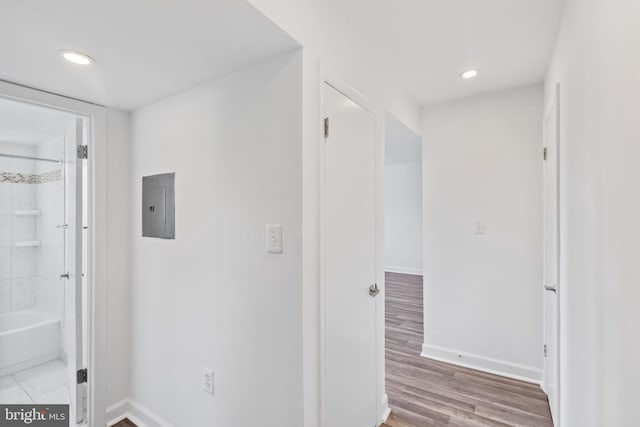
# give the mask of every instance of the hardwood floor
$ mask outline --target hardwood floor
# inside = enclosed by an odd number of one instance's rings
[[[137,425],[130,421],[130,420],[126,418],[115,424],[111,427],[137,427]]]
[[[547,399],[539,386],[427,359],[420,356],[423,334],[423,323],[422,276],[387,273],[386,278],[386,386],[392,413],[384,427],[504,426],[553,427]]]

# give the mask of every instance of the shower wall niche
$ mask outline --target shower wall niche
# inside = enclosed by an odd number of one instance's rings
[[[35,311],[48,318],[63,319],[64,309],[64,281],[60,279],[64,265],[64,228],[65,189],[63,164],[19,158],[0,157],[0,313]],[[55,139],[32,144],[0,142],[0,153],[18,156],[57,159],[63,159],[65,146],[64,136]]]

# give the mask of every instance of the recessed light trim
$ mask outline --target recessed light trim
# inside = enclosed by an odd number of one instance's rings
[[[478,75],[478,71],[476,70],[469,70],[462,73],[461,76],[464,79],[471,79],[477,76]]]
[[[93,59],[89,56],[83,53],[75,51],[65,50],[61,50],[60,53],[63,58],[68,61],[76,64],[83,65],[89,65],[93,63]]]

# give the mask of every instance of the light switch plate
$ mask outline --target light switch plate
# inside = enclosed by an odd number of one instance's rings
[[[283,253],[283,232],[282,225],[278,224],[268,224],[266,227],[266,249],[268,253],[279,254]]]
[[[477,220],[479,221],[475,221],[474,226],[474,234],[477,235],[485,235],[486,233],[486,225],[484,221],[483,221]]]
[[[204,392],[214,395],[215,391],[214,380],[214,371],[210,368],[202,367],[202,387]]]

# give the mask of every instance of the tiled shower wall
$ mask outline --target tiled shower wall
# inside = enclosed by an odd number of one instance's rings
[[[60,279],[60,274],[64,272],[64,232],[59,226],[64,224],[65,186],[62,177],[62,165],[38,162],[37,169],[38,176],[43,177],[40,183],[36,185],[36,200],[41,213],[38,219],[38,237],[41,243],[36,260],[36,306],[39,311],[62,318],[64,313],[64,292],[65,282]],[[64,139],[61,138],[38,145],[38,157],[55,159],[64,157]]]
[[[30,309],[36,309],[55,315],[61,315],[64,288],[58,277],[62,270],[63,244],[63,233],[55,226],[62,223],[64,203],[64,190],[62,177],[58,172],[62,167],[54,163],[42,163],[31,160],[13,159],[0,157],[0,313]],[[54,158],[61,158],[62,142],[52,141],[39,146],[23,144],[0,143],[0,152],[4,153],[31,156],[41,156],[48,150],[58,151]],[[40,246],[18,247],[15,242],[33,241],[40,242]],[[20,211],[41,211],[36,215],[20,215]]]
[[[6,173],[0,183],[0,312],[14,311],[33,308],[35,304],[36,247],[15,247],[15,241],[36,240],[36,216],[17,216],[15,211],[35,209],[35,185],[26,183],[18,183],[22,175],[27,176],[35,174],[35,162],[26,160],[0,158],[0,173]],[[0,152],[11,154],[36,156],[36,146],[17,144],[0,143]]]

